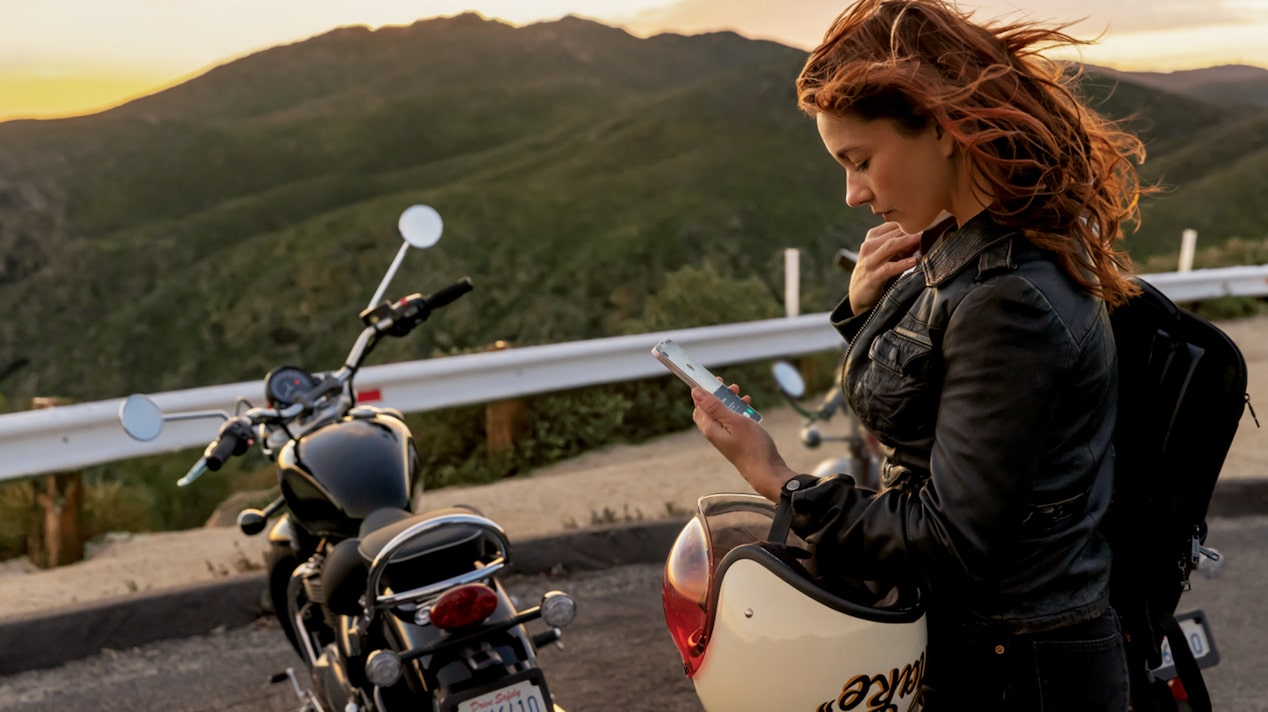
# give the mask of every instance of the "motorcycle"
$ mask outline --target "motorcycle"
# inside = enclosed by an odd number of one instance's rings
[[[805,447],[815,449],[825,442],[845,442],[848,455],[825,458],[811,472],[818,477],[841,473],[850,474],[859,486],[877,490],[881,488],[879,469],[882,455],[879,443],[859,422],[850,411],[842,390],[839,372],[835,382],[814,408],[805,407],[800,401],[806,394],[805,382],[797,368],[789,362],[781,360],[772,364],[772,374],[779,390],[789,404],[804,420],[798,437]],[[829,422],[838,411],[848,419],[846,433],[841,435],[824,435],[817,424]]]
[[[397,224],[404,242],[361,318],[365,325],[340,369],[315,374],[294,366],[274,367],[264,378],[267,407],[255,407],[240,397],[234,415],[219,410],[164,413],[151,398],[134,393],[121,404],[119,419],[129,436],[146,442],[159,436],[163,422],[218,416],[224,420],[215,439],[178,483],[184,487],[255,445],[277,466],[280,495],[263,509],[247,508],[238,515],[238,525],[247,536],[268,530],[268,597],[273,612],[308,672],[308,684],[302,684],[292,668],[272,679],[293,684],[302,712],[358,712],[426,709],[436,712],[558,712],[537,661],[538,649],[557,640],[576,614],[575,601],[561,590],[546,593],[539,605],[521,610],[497,577],[510,563],[510,542],[498,523],[465,506],[420,513],[411,512],[411,494],[419,477],[420,459],[401,411],[358,403],[353,378],[381,337],[404,337],[434,313],[472,290],[471,280],[465,277],[429,296],[414,294],[395,301],[380,301],[409,248],[427,249],[438,242],[444,224],[435,209],[416,204],[403,212]],[[526,624],[540,618],[548,629],[530,634]]]

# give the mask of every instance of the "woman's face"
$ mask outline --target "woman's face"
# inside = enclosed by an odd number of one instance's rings
[[[828,152],[846,169],[846,203],[852,207],[867,206],[886,221],[895,221],[906,233],[916,233],[931,225],[944,210],[961,219],[955,208],[960,190],[952,159],[954,145],[945,133],[936,131],[932,125],[917,135],[911,136],[899,132],[894,122],[888,119],[866,120],[852,116],[821,112],[817,116],[818,129]]]

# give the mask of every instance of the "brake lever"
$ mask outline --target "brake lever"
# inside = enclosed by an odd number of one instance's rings
[[[208,471],[205,457],[201,457],[191,468],[186,474],[177,481],[178,487],[184,487],[190,485],[197,479]]]

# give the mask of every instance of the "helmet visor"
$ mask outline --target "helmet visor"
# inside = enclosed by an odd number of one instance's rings
[[[716,494],[700,498],[696,515],[682,530],[671,548],[666,562],[662,592],[662,602],[670,634],[679,650],[688,676],[693,675],[706,648],[713,617],[714,581],[718,565],[727,554],[737,547],[766,540],[770,532],[774,511],[773,504],[760,496],[741,494]]]

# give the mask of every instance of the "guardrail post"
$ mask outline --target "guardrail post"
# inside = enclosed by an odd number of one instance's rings
[[[800,315],[800,282],[799,278],[800,270],[799,250],[795,248],[788,248],[784,250],[785,264],[785,311],[787,317],[794,317]]]
[[[32,479],[33,501],[28,531],[27,550],[28,558],[40,568],[51,568],[81,561],[85,555],[81,517],[84,494],[82,471],[42,476]],[[71,404],[69,399],[53,397],[35,397],[32,403],[32,410]]]
[[[485,420],[487,449],[489,457],[495,457],[509,451],[514,445],[527,431],[527,407],[525,398],[513,398],[487,403]],[[510,343],[499,339],[488,347],[488,351],[498,351],[510,348]]]
[[[1192,229],[1185,229],[1182,233],[1182,242],[1179,256],[1177,272],[1188,272],[1192,271],[1195,254],[1197,237],[1197,231]]]

